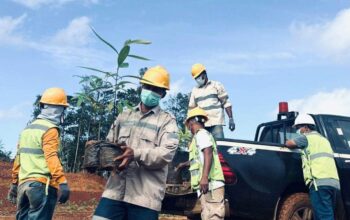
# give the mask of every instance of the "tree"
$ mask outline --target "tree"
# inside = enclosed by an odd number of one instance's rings
[[[182,93],[178,93],[175,95],[170,95],[169,99],[165,102],[165,109],[174,115],[178,126],[180,128],[179,131],[179,150],[183,150],[187,149],[191,136],[190,132],[185,128],[184,122],[187,116],[188,107],[189,99],[189,95],[187,94]]]
[[[10,154],[11,156],[11,152],[9,151],[5,151],[4,149],[4,145],[1,139],[0,141],[0,161],[11,161]]]

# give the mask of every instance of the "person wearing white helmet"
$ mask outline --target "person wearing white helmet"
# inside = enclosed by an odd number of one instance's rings
[[[300,134],[300,136],[286,141],[285,145],[289,148],[297,148],[302,149],[302,157],[303,171],[305,183],[309,188],[309,192],[311,203],[313,210],[314,219],[319,220],[330,219],[334,219],[334,214],[336,195],[340,189],[339,178],[334,158],[334,154],[329,141],[316,131],[316,123],[310,114],[301,114],[296,117],[293,127],[297,129],[296,133]]]

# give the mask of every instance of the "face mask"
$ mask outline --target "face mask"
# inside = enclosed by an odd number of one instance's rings
[[[195,79],[199,87],[203,86],[205,83],[205,77],[203,76],[199,76],[201,77],[198,77]]]
[[[300,128],[296,130],[296,134],[302,135],[301,134],[301,129]]]
[[[42,109],[41,108],[41,112],[38,116],[38,118],[42,119],[46,119],[52,122],[56,125],[59,125],[64,122],[63,121],[64,112],[65,108],[62,106],[48,105],[44,105]]]
[[[142,89],[141,94],[141,100],[145,105],[149,107],[153,107],[159,105],[159,102],[162,96],[152,91],[146,89]]]

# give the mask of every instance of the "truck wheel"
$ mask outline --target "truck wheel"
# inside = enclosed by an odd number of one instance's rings
[[[279,213],[278,216],[278,220],[312,220],[312,209],[308,194],[304,193],[296,193],[289,196],[285,199],[280,207]]]

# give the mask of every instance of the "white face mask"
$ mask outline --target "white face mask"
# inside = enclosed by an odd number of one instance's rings
[[[300,135],[301,133],[301,129],[300,128],[296,130],[296,134],[299,134]]]
[[[195,79],[199,87],[203,86],[205,84],[205,80],[206,80],[204,76],[199,76],[201,77],[198,77]]]

